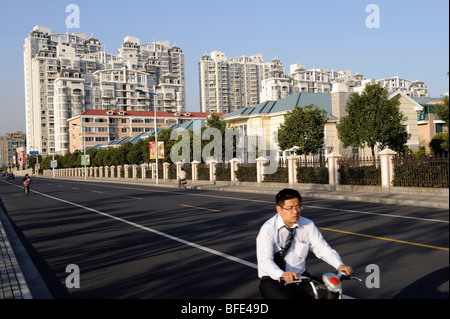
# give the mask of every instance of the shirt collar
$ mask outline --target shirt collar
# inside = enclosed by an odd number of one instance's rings
[[[281,219],[281,215],[277,213],[276,223],[276,227],[278,231],[279,230],[285,226],[285,224],[282,218]],[[299,221],[297,221],[293,226],[292,228],[296,228],[299,227]]]

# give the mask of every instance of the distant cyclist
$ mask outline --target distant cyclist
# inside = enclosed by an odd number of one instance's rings
[[[186,172],[182,167],[178,176],[178,188],[181,188],[182,187],[182,183],[185,183],[186,181],[187,176]]]
[[[24,185],[25,192],[27,195],[30,189],[31,178],[30,178],[28,174],[26,174],[22,180],[23,185]]]

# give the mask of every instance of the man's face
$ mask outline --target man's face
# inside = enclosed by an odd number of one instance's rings
[[[294,198],[294,199],[285,200],[283,205],[281,207],[277,205],[276,207],[277,211],[280,215],[284,222],[287,226],[292,227],[299,219],[301,215],[302,206],[298,198]]]

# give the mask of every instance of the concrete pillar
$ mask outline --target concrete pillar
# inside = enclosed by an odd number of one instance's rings
[[[176,170],[177,180],[178,178],[178,177],[181,171],[182,165],[183,167],[183,162],[177,162],[176,165]]]
[[[392,183],[394,175],[394,169],[392,160],[397,153],[396,152],[389,149],[385,149],[377,154],[380,156],[381,172],[381,178],[382,188],[383,192],[389,192],[391,187],[392,187]]]
[[[118,178],[122,178],[123,177],[122,174],[122,170],[123,166],[122,165],[118,165],[117,168],[117,176]]]
[[[331,152],[327,157],[328,164],[329,180],[329,185],[335,186],[340,184],[339,174],[338,169],[339,171],[339,165],[338,160],[342,157],[339,153]]]
[[[110,169],[110,167],[109,166],[105,166],[105,170],[104,175],[105,173],[104,177],[107,178],[109,177]]]
[[[169,178],[169,168],[170,164],[166,162],[164,163],[163,164],[163,178],[164,180],[168,180]]]
[[[137,178],[137,169],[138,165],[134,164],[132,166],[132,178],[135,179]]]
[[[146,162],[145,164],[141,164],[141,178],[144,179],[146,178],[146,171],[148,167],[148,165]]]
[[[256,159],[257,177],[257,182],[259,183],[263,182],[264,176],[264,164],[269,161],[267,159],[263,157],[260,157]]]
[[[151,166],[151,173],[152,179],[156,180],[156,170],[157,168],[156,163],[152,163],[150,164]]]
[[[124,166],[124,178],[128,178],[129,176],[129,165],[127,164],[125,165]]]
[[[294,184],[298,183],[297,175],[298,159],[301,157],[294,155],[290,155],[292,156],[287,157],[288,163],[288,180],[289,184]]]
[[[230,162],[231,178],[230,177],[231,182],[235,182],[237,181],[236,174],[237,173],[235,173],[238,168],[240,161],[238,158],[233,158]]]
[[[197,161],[195,159],[192,163],[191,161],[192,180],[192,182],[194,182],[198,180],[198,165],[201,163]]]
[[[215,160],[211,160],[207,163],[209,164],[209,169],[210,181],[215,181],[216,179],[215,173],[217,164],[218,162]]]

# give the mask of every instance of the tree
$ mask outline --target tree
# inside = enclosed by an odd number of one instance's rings
[[[281,150],[286,150],[295,147],[296,154],[301,155],[317,154],[324,144],[324,128],[327,121],[327,115],[326,111],[319,109],[316,105],[312,104],[302,108],[297,106],[286,114],[284,118],[284,123],[280,125],[278,132],[278,143]]]
[[[448,133],[446,133],[440,132],[433,137],[429,144],[430,147],[433,153],[433,154],[442,156],[447,155],[448,155],[449,151],[449,147],[448,138],[449,137]]]
[[[448,127],[449,123],[449,98],[448,96],[444,96],[442,103],[438,103],[434,108],[435,113],[439,118],[445,122]]]
[[[367,85],[362,93],[352,93],[347,103],[346,108],[347,116],[343,117],[337,125],[338,136],[346,148],[350,146],[358,148],[369,147],[372,151],[372,156],[375,157],[374,147],[379,144],[382,149],[388,147],[399,152],[403,150],[410,136],[403,124],[407,119],[399,109],[400,101],[400,96],[389,99],[387,90],[381,87],[381,84],[373,83]]]
[[[213,113],[209,115],[206,120],[206,126],[219,129],[223,134],[224,131],[226,126],[226,122],[225,122],[216,114]]]

